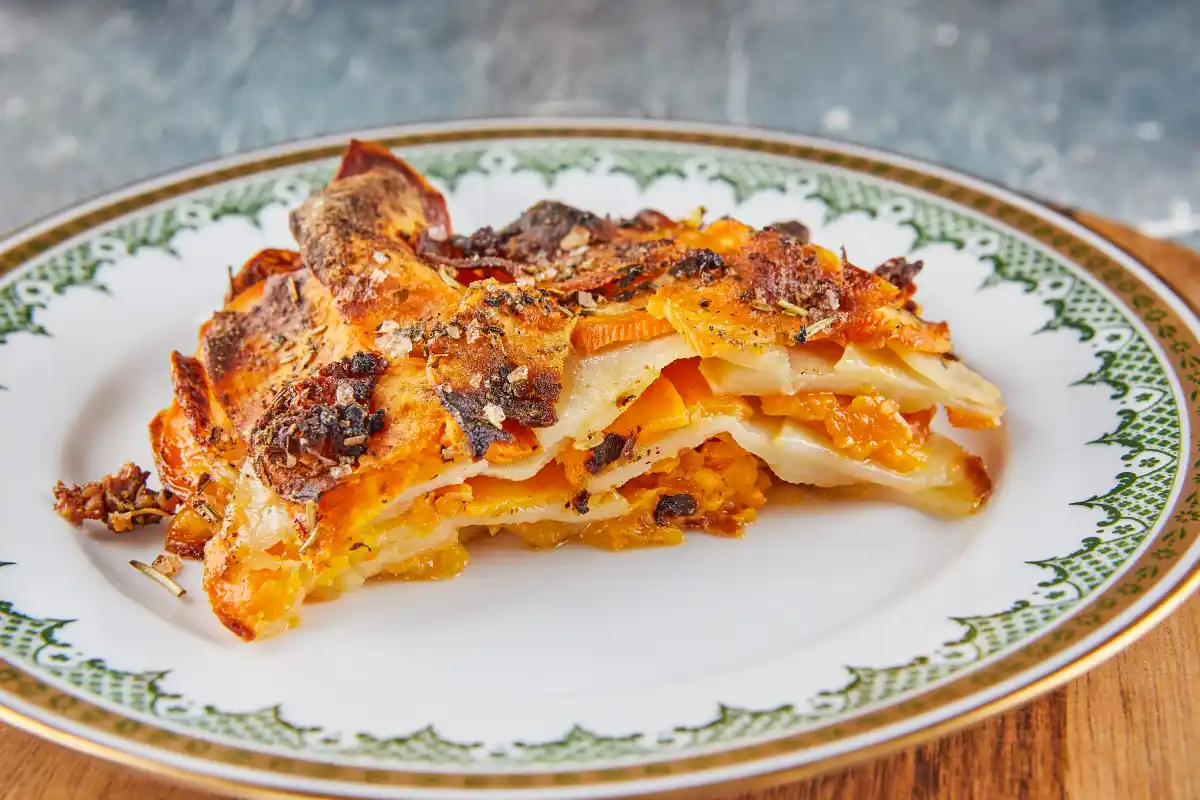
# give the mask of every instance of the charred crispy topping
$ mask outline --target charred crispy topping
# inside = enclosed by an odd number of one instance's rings
[[[276,274],[286,274],[294,271],[300,267],[300,254],[294,250],[264,249],[247,261],[238,272],[230,274],[230,284],[225,299],[226,305],[253,286]]]
[[[581,515],[586,515],[589,511],[589,507],[590,493],[586,490],[582,490],[571,500],[571,505],[574,510]]]
[[[916,276],[923,269],[923,261],[909,261],[903,256],[890,259],[878,266],[873,272],[878,276],[883,278],[902,291],[906,291],[911,287]]]
[[[113,532],[126,532],[136,526],[154,523],[174,513],[180,502],[168,489],[156,493],[145,485],[150,473],[128,461],[117,474],[104,476],[100,481],[68,487],[60,480],[54,488],[56,513],[75,525],[80,527],[85,519],[101,521]]]
[[[385,410],[371,411],[372,396],[376,383],[387,367],[387,361],[375,354],[359,353],[323,367],[312,376],[286,386],[276,397],[271,407],[255,427],[252,439],[255,468],[260,478],[284,498],[296,502],[312,502],[349,473],[359,457],[368,451],[367,440],[383,428]]]
[[[278,347],[273,341],[292,341],[310,326],[309,316],[312,311],[304,298],[297,304],[292,291],[303,292],[311,277],[306,269],[286,275],[271,275],[265,279],[261,293],[252,302],[243,302],[252,295],[244,295],[229,308],[216,312],[208,323],[202,327],[199,357],[213,386],[220,384],[226,377],[246,369],[258,369],[262,348],[268,344]]]
[[[591,455],[584,464],[590,474],[595,474],[619,458],[627,444],[629,437],[614,433],[607,433],[601,443],[591,450]]]
[[[473,284],[455,315],[433,327],[428,336],[428,371],[438,398],[466,435],[473,458],[483,458],[492,442],[514,440],[503,424],[507,420],[528,427],[545,427],[558,421],[554,407],[562,388],[562,369],[570,349],[570,337],[575,319],[555,302],[554,297],[545,291],[486,281]]]
[[[452,241],[455,248],[467,259],[498,258],[525,264],[547,265],[561,255],[579,247],[611,241],[617,234],[617,225],[608,219],[555,201],[542,201],[531,207],[514,222],[498,231],[486,226],[468,237],[455,237]]]
[[[774,231],[796,240],[802,244],[808,244],[811,240],[811,233],[809,228],[798,220],[790,220],[786,221],[780,221],[767,226],[764,230]]]
[[[216,402],[203,364],[197,359],[174,352],[170,356],[171,376],[176,404],[196,445],[216,456],[232,462],[239,461],[244,455],[244,442],[221,406]],[[179,489],[168,476],[159,471],[165,485]]]
[[[218,311],[213,316],[207,326],[201,333],[201,353],[203,361],[214,381],[220,381],[223,377],[236,369],[243,341],[247,338],[244,315],[238,312]]]
[[[337,313],[329,295],[305,268],[289,274],[269,276],[262,284],[243,293],[202,327],[198,357],[208,380],[202,381],[198,370],[174,371],[177,401],[184,382],[212,393],[208,402],[212,429],[222,437],[229,433],[247,443],[254,425],[285,382],[296,378],[315,364],[319,366],[339,358],[357,345],[346,330],[330,331],[328,322],[337,325]],[[292,298],[291,285],[297,286],[300,303]],[[218,449],[227,452],[229,443],[223,441]],[[189,426],[195,422],[189,413]]]
[[[625,240],[590,247],[581,252],[563,259],[557,265],[557,272],[553,279],[541,282],[543,286],[551,286],[567,294],[582,290],[602,293],[606,298],[620,301],[654,288],[653,281],[685,257],[685,250],[668,238],[636,241]]]
[[[675,494],[671,495],[664,495],[659,498],[655,507],[653,514],[656,523],[660,526],[666,525],[669,518],[690,515],[696,513],[698,506],[696,500],[689,494]]]
[[[823,261],[812,247],[804,245],[796,239],[774,232],[765,231],[754,234],[737,259],[735,267],[747,292],[747,302],[756,301],[773,306],[782,300],[805,309],[816,318],[824,317],[840,310],[843,279],[843,264],[832,265]]]
[[[691,278],[700,275],[709,276],[715,273],[719,273],[726,269],[725,261],[719,254],[707,249],[696,249],[685,252],[682,258],[668,268],[668,274],[678,278]]]

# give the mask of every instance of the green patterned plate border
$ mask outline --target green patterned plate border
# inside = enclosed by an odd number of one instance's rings
[[[1055,656],[1122,614],[1165,579],[1193,542],[1189,524],[1200,518],[1195,491],[1179,498],[1158,538],[1112,587],[1091,598],[1070,620],[979,671],[870,714],[782,738],[703,755],[687,755],[672,761],[570,772],[474,774],[372,770],[289,758],[209,742],[122,716],[44,684],[17,663],[0,662],[0,688],[54,716],[150,748],[256,770],[358,784],[471,789],[578,788],[593,784],[663,778],[785,755],[897,723],[995,686]],[[366,133],[395,147],[504,138],[593,138],[686,143],[787,156],[884,178],[956,202],[1029,235],[1087,269],[1144,320],[1164,350],[1179,357],[1177,375],[1194,404],[1200,384],[1200,347],[1186,322],[1156,296],[1162,293],[1095,245],[1047,212],[1039,214],[949,177],[842,146],[730,129],[662,128],[593,123],[546,125],[482,123],[465,127]],[[238,177],[335,156],[344,138],[333,144],[297,145],[276,155],[250,156],[227,166],[194,170],[186,177],[83,208],[18,239],[18,244],[0,252],[0,275],[84,231],[154,203]],[[1142,617],[1104,645],[1031,684],[960,715],[883,744],[897,746],[1005,708],[1074,675],[1137,637],[1182,599],[1200,578],[1194,570]],[[193,778],[186,770],[83,738],[8,709],[2,715],[9,721],[77,747],[141,766]],[[32,313],[38,305],[0,296],[7,310],[0,334],[37,329]],[[450,184],[472,167],[450,160],[420,166]],[[724,709],[715,724],[738,727],[747,723],[738,709]],[[525,165],[552,179],[556,171],[571,165],[545,162]],[[41,633],[44,646],[56,647],[53,624]],[[1084,556],[1101,544],[1097,539],[1063,560]],[[245,793],[248,787],[211,778],[215,785]],[[856,673],[860,691],[880,676]],[[807,771],[835,766],[829,759],[803,767]],[[1112,510],[1099,496],[1084,503]],[[1195,486],[1197,462],[1184,485]],[[1189,425],[1196,425],[1196,408],[1189,408]],[[744,188],[729,180],[740,201]],[[1056,326],[1072,326],[1059,313]],[[672,169],[669,158],[654,169]],[[1123,429],[1111,434],[1116,443]]]

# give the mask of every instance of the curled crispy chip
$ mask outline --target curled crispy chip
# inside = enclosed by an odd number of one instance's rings
[[[249,259],[239,271],[230,275],[230,284],[225,299],[226,304],[230,303],[238,296],[253,286],[261,282],[271,275],[286,274],[294,271],[300,267],[300,254],[295,250],[264,249]]]
[[[450,229],[443,199],[407,166],[389,154],[351,149],[337,179],[291,213],[291,228],[299,244],[302,260],[332,297],[342,319],[367,335],[387,320],[409,322],[424,317],[435,317],[445,308],[457,305],[462,289],[418,258],[407,242],[434,228],[444,237]]]
[[[352,139],[334,178],[335,183],[373,172],[390,175],[402,188],[398,195],[405,198],[415,197],[420,209],[419,214],[409,211],[391,218],[391,227],[382,231],[390,235],[401,235],[407,238],[424,229],[439,229],[443,238],[450,235],[450,219],[444,197],[410,166],[381,144]]]

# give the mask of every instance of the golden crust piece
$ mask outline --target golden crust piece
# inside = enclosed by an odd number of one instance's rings
[[[407,165],[380,148],[354,143],[337,177],[328,187],[309,198],[291,214],[291,227],[300,248],[302,262],[329,291],[343,320],[368,334],[386,320],[413,320],[435,317],[443,308],[457,304],[462,287],[448,285],[438,272],[416,258],[407,242],[428,229],[437,228],[441,236],[449,235],[449,221],[443,198]]]
[[[264,250],[254,256],[231,278],[225,307],[202,326],[197,357],[172,355],[172,377],[177,401],[152,421],[151,436],[159,470],[165,482],[188,499],[188,507],[173,524],[168,549],[195,557],[220,520],[256,427],[281,391],[341,359],[373,350],[378,322],[389,317],[436,319],[443,308],[456,306],[463,289],[449,286],[435,271],[417,260],[404,238],[418,236],[432,219],[449,233],[443,198],[405,164],[379,146],[354,143],[335,182],[297,211],[293,221],[299,231],[323,231],[322,241],[338,243],[331,251],[319,245],[308,254],[317,261],[318,270],[297,250]],[[348,258],[357,267],[351,275],[329,259]],[[373,206],[363,205],[363,198],[372,198]]]

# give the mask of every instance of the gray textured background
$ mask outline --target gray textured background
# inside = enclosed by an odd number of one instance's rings
[[[813,0],[809,2],[525,1],[513,2],[321,2],[317,0],[91,0],[0,0],[0,231],[11,229],[70,204],[142,177],[224,154],[304,136],[393,123],[485,115],[608,115],[723,121],[826,134],[931,158],[1064,203],[1080,205],[1196,245],[1200,236],[1200,0]]]

